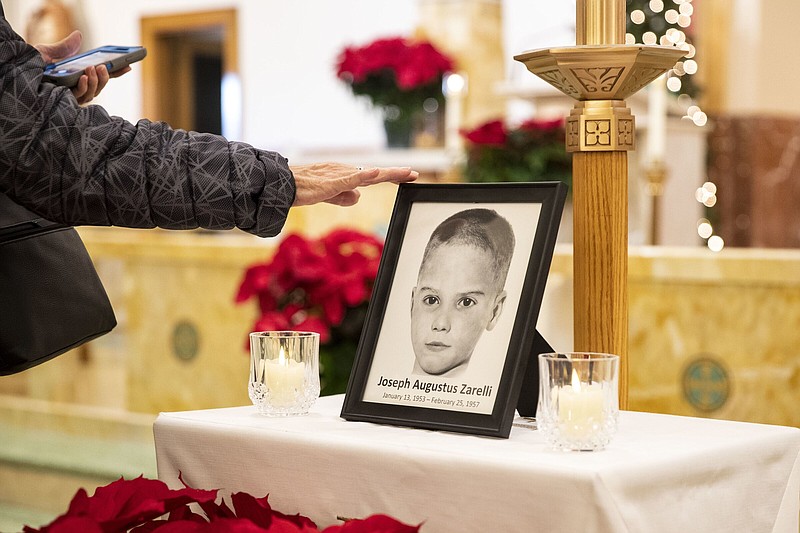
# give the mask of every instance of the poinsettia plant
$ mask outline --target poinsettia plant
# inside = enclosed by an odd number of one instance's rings
[[[382,108],[387,129],[393,125],[398,128],[409,127],[419,118],[426,100],[434,99],[437,107],[444,106],[442,87],[443,77],[454,70],[454,61],[428,41],[396,37],[378,39],[366,45],[358,47],[346,47],[339,55],[336,66],[337,77],[348,85],[354,94],[367,96],[376,107]]]
[[[453,70],[454,66],[453,60],[439,50],[431,42],[411,40],[401,37],[379,39],[360,47],[346,47],[337,60],[337,76],[349,85],[355,95],[367,95],[376,106],[397,105],[401,107],[420,102],[429,97],[437,98],[441,96],[441,85],[443,76]]]
[[[312,331],[320,333],[320,376],[323,395],[341,393],[345,390],[383,250],[383,242],[375,236],[351,229],[335,229],[320,238],[311,238],[297,233],[289,235],[282,240],[271,260],[251,265],[246,269],[235,299],[238,304],[255,298],[258,304],[259,315],[253,326],[252,331],[283,330]]]
[[[191,488],[184,483],[184,489],[171,490],[163,481],[140,477],[130,480],[120,479],[97,489],[92,497],[83,489],[78,490],[65,513],[41,528],[24,527],[23,533],[151,533],[392,533],[417,533],[421,526],[410,526],[386,515],[373,515],[364,519],[356,519],[320,530],[312,520],[299,514],[287,515],[273,509],[268,502],[268,496],[257,498],[243,491],[229,495],[230,505],[222,499],[217,503],[218,490],[204,490]],[[196,512],[190,504],[196,504],[202,512]]]
[[[548,120],[530,119],[514,127],[509,127],[501,120],[491,120],[471,130],[461,132],[466,141],[466,161],[464,169],[464,177],[469,182],[533,181],[561,180],[571,187],[572,177],[571,155],[565,151],[565,128],[563,119]]]

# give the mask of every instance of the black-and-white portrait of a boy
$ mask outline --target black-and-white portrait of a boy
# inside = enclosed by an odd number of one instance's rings
[[[514,233],[509,222],[492,209],[475,208],[456,213],[439,224],[430,236],[424,252],[416,284],[412,291],[411,316],[411,340],[415,357],[414,373],[450,377],[460,376],[465,371],[482,332],[492,330],[501,316],[507,295],[504,287],[515,245]]]
[[[455,203],[416,202],[411,206],[362,397],[363,401],[479,413],[491,413],[505,363],[541,211],[540,203]]]

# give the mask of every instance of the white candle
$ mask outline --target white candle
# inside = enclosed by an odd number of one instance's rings
[[[648,89],[648,115],[647,138],[647,158],[650,163],[663,162],[665,153],[666,141],[667,94],[666,89],[666,74],[661,76],[651,83]]]
[[[305,363],[286,357],[283,346],[281,346],[278,359],[265,361],[266,365],[265,370],[265,379],[270,395],[270,403],[275,406],[288,406],[294,403],[296,390],[302,391],[304,386],[305,374]]]
[[[446,149],[455,151],[461,149],[463,143],[460,134],[463,99],[466,83],[465,77],[461,74],[454,73],[447,76],[444,83],[445,99],[444,139]]]
[[[571,386],[558,387],[558,407],[559,429],[562,435],[569,439],[586,439],[592,435],[594,427],[603,423],[603,392],[599,384],[581,384],[577,372],[573,368]]]

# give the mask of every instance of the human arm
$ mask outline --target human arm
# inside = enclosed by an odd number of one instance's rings
[[[0,189],[16,201],[49,220],[76,225],[113,225],[144,228],[188,229],[192,228],[225,229],[237,227],[260,236],[276,235],[282,227],[295,195],[295,184],[286,159],[274,152],[256,149],[244,143],[230,142],[219,136],[174,130],[164,123],[143,120],[134,125],[93,105],[81,107],[68,89],[41,82],[45,62],[40,53],[15,34],[5,20],[0,19]]]
[[[418,178],[418,173],[408,168],[377,168],[363,169],[337,163],[318,163],[291,167],[297,186],[297,194],[293,205],[300,206],[324,202],[342,206],[354,205],[361,196],[357,188],[377,183],[386,182],[398,183],[412,181]],[[71,90],[80,104],[87,103],[99,94],[111,77],[117,77],[131,70],[130,66],[109,75],[104,65],[88,67],[76,86]],[[81,33],[77,30],[57,43],[34,45],[47,63],[57,62],[73,55],[79,50],[82,38]]]

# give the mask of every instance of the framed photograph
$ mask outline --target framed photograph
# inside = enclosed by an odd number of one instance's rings
[[[400,184],[374,289],[340,416],[346,419],[508,438],[527,363],[533,351],[536,324],[568,187],[560,182],[451,184]]]

